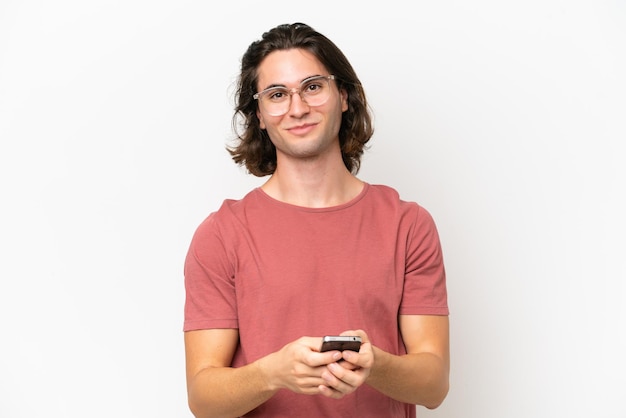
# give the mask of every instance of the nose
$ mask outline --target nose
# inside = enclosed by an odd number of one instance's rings
[[[306,113],[310,110],[310,106],[302,99],[301,92],[297,89],[293,89],[290,93],[291,98],[290,103],[289,113],[297,116]]]

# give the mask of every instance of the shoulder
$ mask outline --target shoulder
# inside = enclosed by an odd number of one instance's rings
[[[196,230],[195,236],[218,235],[216,236],[230,235],[241,223],[245,223],[245,219],[250,216],[249,212],[258,206],[259,202],[258,189],[254,189],[242,198],[238,199],[225,199],[217,210],[213,211],[201,221]]]
[[[377,210],[386,211],[390,214],[392,212],[405,221],[410,224],[434,227],[434,221],[430,212],[417,201],[403,199],[395,188],[385,185],[373,184],[369,185],[368,193],[371,204],[376,206]]]
[[[394,188],[386,185],[378,184],[368,184],[368,193],[378,197],[395,200],[399,200],[399,195],[398,191]]]
[[[225,199],[217,210],[209,214],[209,215],[205,220],[205,222],[218,222],[224,220],[228,220],[234,217],[239,217],[243,216],[252,209],[257,208],[263,200],[260,192],[257,187],[249,192],[243,197],[239,199]]]
[[[423,208],[415,201],[411,201],[403,199],[395,188],[386,185],[374,184],[369,184],[368,197],[374,202],[378,204],[383,204],[394,207],[402,211],[418,211]]]

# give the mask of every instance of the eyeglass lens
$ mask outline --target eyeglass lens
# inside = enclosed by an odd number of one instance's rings
[[[259,93],[259,99],[267,113],[273,116],[279,116],[288,112],[291,104],[291,98],[293,94],[299,94],[302,100],[310,106],[319,106],[325,103],[328,99],[330,95],[330,77],[321,76],[305,80],[298,89],[288,89],[284,87],[277,87],[271,88]]]

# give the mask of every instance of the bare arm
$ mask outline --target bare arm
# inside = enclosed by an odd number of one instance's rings
[[[270,398],[274,393],[266,384],[258,370],[258,365],[252,364],[237,369],[229,368],[238,342],[238,331],[234,329],[212,329],[185,332],[185,342],[187,385],[189,407],[195,417],[230,416],[239,416],[244,414]]]
[[[189,407],[195,417],[200,418],[241,416],[271,398],[279,389],[284,388],[303,394],[320,394],[320,387],[325,384],[321,374],[326,370],[326,365],[335,361],[342,356],[340,352],[318,353],[321,337],[303,337],[286,345],[282,349],[245,366],[234,368],[230,367],[238,342],[238,331],[234,329],[211,329],[185,332],[185,339],[187,386]]]
[[[343,334],[356,334],[362,336],[364,343],[359,353],[344,351],[343,358],[347,361],[339,368],[336,363],[327,366],[333,378],[327,378],[327,388],[321,387],[323,395],[334,397],[339,397],[357,388],[362,382],[359,375],[367,384],[393,399],[407,403],[421,405],[433,409],[440,405],[448,391],[449,363],[449,333],[447,316],[400,315],[399,320],[400,329],[408,354],[399,356],[388,353],[370,344],[367,334],[361,330],[347,331]]]
[[[401,356],[396,356],[374,347],[374,354],[375,361],[368,379],[366,383],[394,399],[412,404],[422,405],[432,409],[438,407],[443,401],[448,393],[450,364],[449,349],[449,322],[447,316],[409,315],[400,315],[399,320],[400,329],[408,354]]]

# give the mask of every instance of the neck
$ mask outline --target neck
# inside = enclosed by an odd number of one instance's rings
[[[317,160],[310,160],[306,161],[300,160],[293,164],[288,161],[281,161],[272,177],[262,186],[263,191],[275,199],[298,206],[320,208],[340,205],[354,199],[362,190],[364,183],[348,171],[339,155],[339,161]]]

